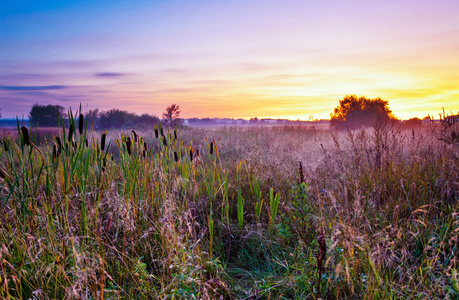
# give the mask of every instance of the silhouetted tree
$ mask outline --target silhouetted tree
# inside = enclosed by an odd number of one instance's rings
[[[172,105],[166,108],[166,110],[162,115],[164,123],[167,126],[173,127],[182,125],[182,121],[179,117],[181,112],[180,109],[179,105],[175,104]]]
[[[136,116],[134,113],[129,113],[129,112],[117,109],[112,109],[105,112],[100,113],[99,118],[99,126],[102,130],[114,128],[118,128],[129,127]]]
[[[388,106],[389,104],[387,100],[382,100],[381,98],[369,99],[365,97],[358,97],[355,95],[348,95],[339,101],[339,106],[337,106],[331,114],[330,125],[336,129],[342,129],[349,128],[353,129],[364,126],[373,126],[377,122],[383,122],[395,119],[391,111]]]
[[[159,118],[156,116],[148,114],[143,114],[139,116],[138,117],[137,115],[134,121],[133,127],[140,129],[149,129],[153,128],[153,125],[159,123]]]
[[[94,127],[92,128],[98,128],[98,127],[99,109],[97,108],[93,109],[90,109],[86,114],[86,116],[85,116],[88,122],[88,124],[91,124],[89,125]]]
[[[57,105],[46,105],[34,104],[28,116],[32,127],[38,126],[43,127],[58,127],[58,119],[65,116],[64,111],[64,107]]]

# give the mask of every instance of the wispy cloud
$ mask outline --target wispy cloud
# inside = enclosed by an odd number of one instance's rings
[[[127,74],[121,73],[108,72],[104,72],[102,73],[98,73],[94,74],[94,76],[101,77],[117,77],[124,76]]]
[[[30,91],[49,90],[58,90],[68,88],[68,86],[60,85],[51,85],[47,86],[0,86],[0,89],[14,91]]]

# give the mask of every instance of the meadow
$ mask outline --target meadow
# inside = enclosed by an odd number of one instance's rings
[[[0,221],[0,298],[5,299],[444,299],[457,299],[459,295],[458,257],[459,213],[459,146],[439,140],[436,125],[404,129],[395,125],[381,124],[369,129],[334,131],[327,127],[299,126],[198,128],[166,128],[156,125],[147,131],[92,131],[89,123],[80,123],[76,113],[68,128],[59,127],[43,132],[22,128],[4,134],[0,151]]]

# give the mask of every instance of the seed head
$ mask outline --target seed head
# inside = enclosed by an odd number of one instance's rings
[[[211,142],[210,145],[210,153],[212,156],[213,152],[213,142]]]
[[[79,134],[81,135],[83,134],[84,126],[84,118],[83,114],[80,114],[79,117]]]
[[[103,152],[105,148],[106,134],[106,133],[103,133],[101,137],[101,149]]]
[[[27,128],[24,125],[23,127],[22,125],[21,130],[23,136],[24,144],[26,145],[30,145],[29,133]]]
[[[131,155],[131,144],[132,146],[131,138],[129,137],[127,137],[126,141],[125,141],[127,149],[128,154]]]
[[[58,155],[57,148],[55,144],[53,146],[53,155],[54,159],[56,159]]]
[[[68,139],[69,144],[72,141],[74,132],[75,131],[74,124],[70,124],[69,128]]]
[[[178,155],[176,151],[174,151],[174,158],[177,163],[178,161]]]
[[[189,151],[190,161],[193,161],[193,151],[191,148]]]
[[[159,129],[155,128],[155,137],[158,138],[159,136],[158,130]]]
[[[134,137],[134,141],[137,142],[138,140],[138,136],[135,130],[132,130],[132,133]]]
[[[62,149],[62,144],[60,139],[57,135],[56,137],[56,141],[58,145],[59,151]]]

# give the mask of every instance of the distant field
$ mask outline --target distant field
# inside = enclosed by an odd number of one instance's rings
[[[69,140],[69,129],[39,129],[35,140],[30,132],[31,145],[17,130],[1,131],[0,295],[4,299],[29,299],[34,295],[39,299],[363,299],[454,299],[459,297],[458,257],[459,211],[459,146],[438,140],[439,127],[425,126],[407,129],[386,125],[354,131],[331,131],[328,126],[293,126],[189,128],[180,130],[153,128],[149,131],[116,131],[79,133],[78,122]]]

